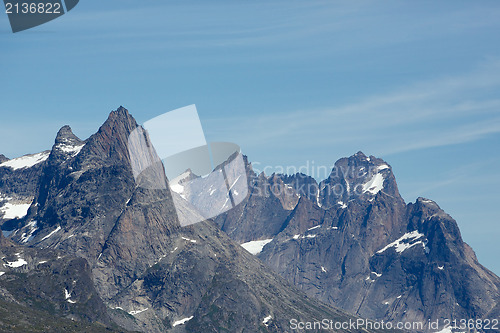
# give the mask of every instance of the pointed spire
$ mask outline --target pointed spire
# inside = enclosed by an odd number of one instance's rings
[[[58,132],[55,141],[55,145],[59,144],[72,145],[72,146],[81,144],[84,142],[76,136],[72,131],[71,127],[68,125],[64,125]]]

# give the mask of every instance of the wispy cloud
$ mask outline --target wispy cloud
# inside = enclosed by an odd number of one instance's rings
[[[383,156],[420,149],[458,144],[478,140],[492,134],[500,133],[500,100],[496,92],[500,90],[500,62],[492,61],[475,71],[453,77],[441,78],[419,83],[379,96],[365,97],[363,101],[356,103],[323,110],[305,110],[289,112],[276,112],[266,115],[242,117],[227,119],[213,119],[207,123],[211,134],[228,136],[247,146],[273,145],[277,148],[291,147],[304,148],[309,147],[324,148],[349,145],[352,151],[359,149],[366,149],[371,153]],[[245,124],[243,129],[237,124]]]

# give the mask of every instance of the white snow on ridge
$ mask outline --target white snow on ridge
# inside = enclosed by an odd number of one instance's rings
[[[244,249],[251,253],[251,254],[256,255],[261,252],[264,246],[272,241],[274,239],[264,239],[266,240],[262,240],[252,241],[240,244]]]
[[[385,170],[385,169],[389,169],[389,166],[387,164],[383,164],[379,166],[375,169],[378,171]]]
[[[452,329],[451,327],[447,327],[437,332],[434,333],[452,333]]]
[[[321,225],[317,225],[317,226],[312,227],[306,230],[313,230],[321,227]]]
[[[368,192],[372,193],[370,194],[375,194],[379,192],[379,191],[383,189],[384,178],[382,174],[376,173],[377,174],[373,175],[371,179],[363,185],[363,193]]]
[[[48,152],[43,152],[39,153],[30,155],[27,155],[7,161],[0,164],[0,167],[9,167],[14,170],[29,168],[44,161],[48,158],[50,153]]]
[[[268,325],[269,320],[273,319],[272,318],[272,317],[273,316],[269,315],[263,319],[262,323],[267,327]]]
[[[377,253],[381,253],[391,247],[395,247],[396,252],[400,253],[418,244],[422,244],[422,245],[425,249],[425,245],[423,241],[415,241],[425,236],[416,230],[409,233],[404,234],[404,235],[395,241],[389,244],[377,252]]]
[[[76,146],[65,144],[58,144],[56,147],[56,149],[58,149],[66,153],[70,153],[72,156],[73,157],[77,155],[81,150],[85,144],[77,145]]]
[[[4,214],[3,218],[6,219],[22,218],[22,217],[26,216],[27,213],[30,206],[30,204],[16,204],[6,203],[5,205],[0,208],[0,211],[4,212]]]
[[[60,230],[61,228],[59,225],[56,229],[41,239],[41,241],[42,241],[49,238],[50,237]]]
[[[184,318],[180,320],[174,322],[172,326],[175,327],[179,325],[183,325],[184,324],[193,318],[195,316],[191,316],[191,317]]]

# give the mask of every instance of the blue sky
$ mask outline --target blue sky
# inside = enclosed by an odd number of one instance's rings
[[[95,132],[111,110],[124,105],[141,123],[164,112],[187,105],[196,104],[209,141],[231,141],[239,144],[252,161],[271,166],[331,165],[339,158],[361,151],[384,158],[392,166],[403,196],[408,203],[420,195],[435,200],[458,221],[463,237],[475,250],[481,263],[500,275],[499,251],[500,225],[497,211],[500,183],[500,48],[500,1],[440,1],[196,1],[109,0],[100,2],[83,1],[67,15],[32,30],[11,34],[6,15],[0,15],[0,77],[2,81],[0,112],[0,153],[13,157],[50,148],[57,130],[64,124],[70,124],[78,136],[85,138]]]

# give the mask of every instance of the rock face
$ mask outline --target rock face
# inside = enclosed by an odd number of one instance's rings
[[[406,205],[399,193],[391,167],[382,160],[359,152],[353,156],[337,160],[330,176],[315,187],[313,180],[299,174],[292,176],[273,175],[268,178],[262,174],[253,178],[258,187],[272,186],[278,179],[292,187],[300,198],[293,209],[279,200],[280,194],[265,196],[249,196],[238,209],[216,219],[224,231],[230,223],[228,235],[242,244],[267,238],[266,244],[257,256],[269,266],[311,296],[360,316],[380,320],[412,322],[425,322],[439,320],[442,326],[445,319],[498,319],[498,307],[500,278],[479,264],[472,249],[462,240],[457,223],[431,200],[420,198],[414,203]],[[304,182],[311,190],[304,192]]]
[[[20,246],[0,236],[0,254],[1,258],[0,277],[0,318],[0,331],[7,331],[40,332],[40,328],[44,331],[91,332],[113,332],[121,331],[108,314],[107,308],[94,287],[90,266],[86,260],[82,258],[66,255],[62,252],[50,249],[39,249]]]
[[[93,308],[99,315],[88,312],[76,313],[62,309],[61,316],[73,316],[77,319],[119,326],[129,330],[149,332],[287,332],[292,318],[310,321],[319,321],[325,318],[336,321],[347,321],[357,319],[342,311],[314,300],[294,287],[232,240],[211,221],[180,228],[169,189],[146,189],[135,181],[130,164],[128,136],[138,125],[126,109],[120,107],[117,111],[113,111],[97,133],[84,141],[77,138],[66,125],[59,131],[54,145],[43,161],[26,168],[32,172],[34,186],[25,192],[33,198],[25,215],[14,220],[10,219],[1,226],[12,241],[31,246],[24,251],[52,251],[60,254],[51,259],[47,277],[62,269],[75,283],[57,279],[53,280],[54,288],[66,285],[68,295],[58,291],[59,298],[64,297],[63,304],[71,308],[73,299],[77,305],[85,300],[94,300]],[[284,202],[285,209],[276,213],[275,222],[288,217],[297,198],[294,193],[292,198],[276,197],[277,208]],[[145,182],[168,183],[164,173],[151,172]],[[84,292],[74,289],[80,279],[74,269],[80,271],[86,286]],[[4,167],[10,160],[0,165],[0,178],[9,179],[9,167]],[[27,268],[39,269],[33,262],[40,259],[29,259]],[[1,189],[6,193],[16,193],[6,184]],[[144,154],[151,154],[150,160],[156,160],[153,148]],[[73,258],[65,264],[58,256]],[[41,281],[34,278],[33,289]],[[17,301],[19,296],[13,295],[11,301]],[[355,332],[347,329],[336,332]],[[280,227],[271,232],[280,232]]]

